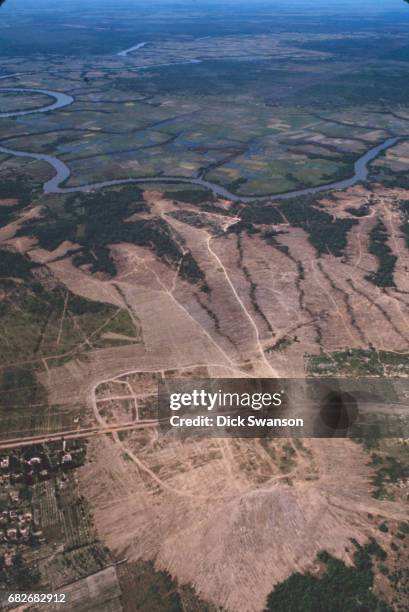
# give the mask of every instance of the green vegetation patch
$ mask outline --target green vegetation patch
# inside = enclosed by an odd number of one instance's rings
[[[278,612],[335,612],[356,612],[360,611],[383,612],[390,612],[391,608],[373,592],[374,576],[374,560],[383,561],[386,557],[386,553],[372,538],[367,545],[363,547],[353,540],[357,550],[354,555],[354,566],[348,567],[341,561],[324,552],[319,553],[318,559],[325,568],[324,574],[320,576],[309,574],[296,573],[275,588],[268,598],[265,611]]]
[[[395,49],[397,42],[391,38],[383,37],[375,37],[365,36],[361,38],[331,38],[320,40],[315,40],[300,44],[301,48],[318,51],[350,57],[355,57],[361,60],[366,57],[377,57],[390,54],[392,59],[394,58]]]
[[[39,587],[40,585],[40,574],[34,567],[30,567],[19,550],[14,557],[13,562],[10,566],[6,566],[4,555],[0,557],[0,582],[4,585],[6,585],[20,591],[29,591]]]
[[[293,446],[289,444],[285,444],[282,449],[282,454],[279,459],[279,467],[282,473],[286,473],[290,472],[294,468],[296,464],[295,458],[296,452]]]
[[[20,254],[10,250],[4,249],[0,249],[0,281],[4,285],[8,279],[10,281],[17,279],[26,281],[33,280],[32,274],[32,270],[41,266],[32,262]],[[2,312],[2,304],[0,304],[0,316]]]
[[[1,305],[0,324],[2,331],[0,339],[1,352],[0,363],[10,363],[24,359],[37,359],[41,357],[56,357],[68,354],[72,357],[77,354],[87,350],[109,346],[113,344],[111,340],[106,340],[103,336],[109,332],[128,336],[130,342],[138,341],[138,333],[127,312],[113,305],[90,301],[77,296],[59,287],[52,290],[45,290],[40,284],[29,287],[17,286],[8,291]]]
[[[168,199],[172,199],[181,202],[189,203],[194,204],[199,204],[207,202],[213,202],[215,199],[213,194],[210,190],[204,189],[182,189],[184,190],[170,191],[166,191],[163,196]]]
[[[277,236],[281,234],[287,233],[283,231],[271,230],[263,232],[262,237],[267,243],[283,253],[289,256],[289,249],[287,245],[282,244],[277,240]]]
[[[179,612],[183,610],[189,610],[189,612],[224,612],[219,608],[207,603],[200,599],[189,585],[179,585],[166,571],[157,571],[152,561],[140,561],[118,565],[118,575],[122,593],[122,603],[125,609],[137,612],[143,612],[150,610],[157,612]]]
[[[9,414],[14,408],[25,408],[29,409],[33,406],[43,405],[47,404],[47,395],[45,387],[38,381],[36,374],[33,368],[29,366],[10,367],[6,367],[0,370],[0,412],[2,423],[2,430],[7,429],[2,419]]]
[[[394,280],[393,276],[397,258],[392,252],[388,244],[388,235],[387,228],[380,219],[370,233],[370,239],[368,248],[369,252],[377,257],[379,262],[379,266],[377,271],[366,276],[366,279],[380,287],[391,287],[395,286]]]
[[[3,178],[0,182],[0,227],[3,227],[10,223],[19,211],[30,204],[31,194],[31,190],[26,181],[20,178]]]
[[[400,353],[371,349],[351,349],[347,350],[334,352],[330,354],[321,354],[317,356],[310,356],[308,363],[308,372],[313,375],[350,376],[386,376],[395,374],[409,374],[409,353]]]
[[[400,227],[400,229],[403,233],[405,237],[407,247],[409,248],[409,201],[405,200],[400,202],[400,207],[404,220]]]
[[[40,108],[51,104],[55,100],[50,96],[38,93],[28,92],[22,95],[20,92],[5,91],[0,92],[0,105],[3,113],[25,111]]]
[[[127,218],[138,212],[143,212],[147,210],[147,205],[142,200],[142,192],[134,186],[126,186],[119,190],[93,193],[76,194],[67,198],[63,207],[48,208],[44,217],[29,222],[19,231],[19,235],[35,236],[41,247],[50,250],[56,249],[65,239],[77,243],[81,246],[81,253],[74,256],[74,262],[78,265],[89,264],[93,272],[101,271],[111,275],[115,275],[116,269],[108,248],[109,244],[130,241],[139,234],[143,234],[146,229],[147,222],[126,222]],[[146,234],[146,241],[153,237]]]
[[[321,149],[319,153],[315,150],[315,154],[310,150],[304,150],[305,143],[297,143],[292,146],[281,142],[270,148],[267,139],[263,147],[251,153],[247,151],[242,155],[235,158],[233,162],[227,162],[206,174],[206,178],[216,183],[221,184],[240,196],[254,196],[265,197],[272,193],[277,194],[315,186],[347,178],[353,174],[353,162],[357,157],[347,153],[335,153],[332,148],[327,150]],[[328,151],[339,157],[335,160],[328,156]]]
[[[205,215],[188,210],[178,210],[167,213],[167,215],[179,221],[196,228],[201,229],[205,229],[209,231],[212,235],[221,235],[224,233],[222,229],[219,224]]]
[[[189,253],[185,253],[182,258],[179,270],[179,274],[181,278],[193,284],[199,284],[202,290],[206,292],[211,291],[206,281],[205,275],[197,263],[193,256]]]
[[[110,304],[92,301],[76,295],[57,283],[53,288],[46,288],[34,277],[33,270],[41,266],[31,264],[23,255],[2,249],[0,253],[0,289],[4,295],[0,305],[0,363],[8,366],[14,363],[34,361],[40,362],[43,357],[71,358],[91,349],[100,348],[139,341],[139,331],[127,311]],[[113,339],[105,336],[109,333],[128,337],[127,338]]]
[[[14,439],[26,436],[43,435],[53,432],[60,432],[75,428],[74,419],[78,412],[78,406],[66,405],[50,406],[48,401],[47,392],[37,378],[37,374],[33,367],[24,367],[20,366],[14,368],[10,367],[1,371],[0,382],[0,393],[5,396],[1,403],[0,412],[1,435],[2,439]],[[20,387],[22,377],[24,386]],[[11,385],[10,381],[20,386]]]
[[[293,343],[297,341],[297,337],[291,338],[287,337],[289,336],[285,336],[281,338],[275,343],[275,344],[268,348],[266,350],[267,353],[278,352],[284,351],[286,348],[290,347]]]
[[[53,562],[54,566],[53,569],[56,574],[57,572],[67,580],[67,578],[75,580],[87,575],[93,574],[103,569],[109,564],[110,560],[107,550],[98,542],[90,544],[86,544],[66,551],[54,557]],[[68,545],[68,537],[64,542]]]
[[[314,101],[322,106],[325,103],[337,107],[350,104],[356,105],[379,104],[380,99],[385,104],[406,104],[408,99],[409,87],[408,73],[406,67],[401,67],[391,70],[388,64],[382,65],[381,63],[348,72],[344,72],[341,79],[337,76],[328,76],[323,82],[306,87],[302,92],[305,103],[313,103]]]
[[[401,481],[409,478],[409,464],[391,455],[383,456],[377,453],[372,453],[371,458],[371,466],[376,468],[376,473],[372,480],[372,484],[374,485],[373,497],[380,499],[391,499],[391,495],[388,491],[388,485],[395,484]],[[384,530],[382,526],[382,524],[379,529]]]
[[[330,253],[337,257],[342,257],[347,244],[347,237],[351,228],[359,222],[355,219],[335,219],[329,214],[313,205],[313,201],[301,198],[275,205],[263,204],[246,206],[240,213],[241,218],[245,221],[256,224],[283,224],[287,221],[293,226],[302,228],[307,232],[311,243],[316,249],[319,254]]]
[[[109,249],[110,245],[126,242],[149,248],[163,261],[174,268],[182,261],[183,251],[170,226],[165,220],[157,217],[149,218],[138,218],[138,213],[146,213],[150,209],[142,199],[142,193],[136,186],[126,186],[118,190],[76,194],[67,198],[62,207],[50,207],[44,217],[29,222],[19,231],[19,235],[35,236],[41,247],[53,251],[64,241],[69,240],[79,246],[73,256],[73,263],[77,266],[87,265],[92,273],[101,272],[113,277],[117,270]],[[201,279],[202,273],[189,273],[193,268],[191,255],[189,261],[183,264],[186,271],[185,277],[194,284]]]
[[[148,94],[192,96],[205,96],[209,97],[226,96],[235,96],[239,90],[242,94],[257,95],[265,95],[271,92],[275,86],[279,87],[298,77],[290,69],[286,70],[271,61],[257,61],[220,59],[216,60],[209,59],[200,63],[175,64],[162,67],[153,67],[144,71],[143,79],[135,79],[124,77],[118,77],[113,80],[113,86],[119,90],[130,91],[136,90]]]
[[[368,204],[364,204],[356,208],[352,207],[347,208],[346,211],[352,215],[359,218],[367,216],[369,213],[370,208],[369,208]]]

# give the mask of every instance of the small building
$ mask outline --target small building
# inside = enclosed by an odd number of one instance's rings
[[[27,463],[31,466],[41,464],[41,459],[38,457],[32,457]]]
[[[13,541],[17,539],[17,529],[13,528],[9,528],[11,529],[7,529],[6,534],[8,542],[9,541]]]
[[[27,539],[29,537],[30,531],[29,527],[20,527],[19,530],[20,535],[23,539]]]

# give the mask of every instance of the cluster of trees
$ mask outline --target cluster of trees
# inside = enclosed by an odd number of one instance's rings
[[[89,264],[93,272],[104,272],[112,277],[117,271],[109,250],[109,245],[121,242],[127,242],[150,247],[161,257],[174,261],[179,260],[181,256],[180,250],[173,240],[167,224],[159,219],[126,221],[135,213],[148,211],[148,205],[142,201],[142,193],[136,186],[124,187],[120,190],[94,193],[77,194],[67,199],[63,210],[49,210],[47,215],[26,225],[20,230],[19,235],[30,235],[36,238],[43,249],[54,250],[66,239],[82,246],[80,252],[73,259],[75,265]]]
[[[388,244],[388,235],[387,228],[381,220],[378,220],[377,224],[370,233],[369,252],[377,257],[379,262],[378,270],[374,273],[367,275],[366,278],[379,287],[394,287],[394,280],[393,276],[397,258],[392,252]]]
[[[299,198],[275,206],[268,204],[250,205],[241,210],[240,215],[244,222],[258,224],[283,224],[287,220],[292,226],[302,228],[307,232],[310,241],[319,254],[330,253],[337,257],[341,257],[346,247],[348,234],[351,228],[358,223],[358,219],[333,219],[332,215],[316,207],[313,200]]]
[[[194,258],[191,253],[185,253],[182,259],[179,271],[180,276],[185,280],[193,284],[200,284],[202,290],[208,293],[210,289],[206,281],[205,274],[199,266]]]
[[[27,591],[35,589],[40,584],[40,573],[27,565],[21,553],[20,552],[15,555],[14,560],[12,565],[8,567],[5,564],[4,559],[0,556],[0,582],[21,591]]]
[[[168,199],[173,199],[179,202],[182,202],[194,204],[199,204],[207,202],[213,202],[215,199],[212,192],[207,189],[184,189],[182,190],[165,192],[164,197]]]
[[[31,272],[33,268],[39,267],[38,264],[33,263],[21,254],[4,248],[0,250],[0,284],[3,285],[8,279],[15,278],[26,280],[32,279],[32,274]],[[2,310],[2,305],[0,302],[0,317]]]
[[[151,248],[160,259],[172,266],[182,261],[182,276],[193,283],[204,281],[204,275],[191,255],[183,257],[183,252],[168,223],[160,218],[135,218],[134,214],[148,211],[149,207],[142,199],[142,192],[135,186],[128,186],[116,191],[78,194],[67,198],[63,210],[49,210],[47,215],[29,222],[19,231],[19,235],[35,236],[41,247],[50,250],[56,249],[65,239],[81,246],[73,257],[73,263],[78,266],[89,265],[92,272],[102,272],[110,276],[116,275],[116,266],[109,249],[110,245],[123,242]]]
[[[10,366],[5,368],[0,371],[0,409],[14,409],[19,407],[24,408],[34,404],[45,404],[47,401],[47,393],[45,387],[39,382],[33,369],[28,365],[26,368]]]
[[[273,592],[269,595],[265,612],[325,612],[354,612],[361,611],[382,612],[391,612],[390,607],[375,595],[372,589],[373,585],[373,557],[383,562],[387,556],[384,550],[372,538],[364,548],[353,540],[357,550],[354,556],[354,566],[348,567],[340,560],[333,557],[324,551],[318,554],[318,558],[326,567],[325,573],[321,576],[296,573],[275,588]]]
[[[373,477],[372,482],[375,487],[374,497],[382,499],[387,493],[385,486],[388,484],[394,483],[409,478],[409,466],[406,465],[392,456],[388,456],[384,459],[375,453],[373,453],[371,457],[372,461],[372,465],[377,467],[375,476]]]
[[[0,206],[0,227],[3,227],[8,224],[16,213],[30,203],[31,195],[31,191],[26,182],[19,178],[5,178],[0,181],[0,200],[5,199],[15,200],[16,202],[14,206]]]
[[[402,231],[405,236],[406,240],[406,244],[409,249],[409,201],[405,200],[400,202],[400,207],[404,217],[404,223],[400,226],[400,230]]]

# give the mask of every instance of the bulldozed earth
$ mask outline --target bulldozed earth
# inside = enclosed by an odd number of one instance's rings
[[[405,357],[409,347],[408,316],[407,234],[408,220],[405,206],[409,191],[375,186],[370,189],[358,185],[346,191],[323,196],[310,203],[294,202],[289,205],[267,202],[242,205],[218,200],[192,205],[160,191],[145,191],[143,198],[149,209],[125,220],[123,226],[129,226],[137,219],[155,230],[145,245],[120,241],[108,246],[109,255],[115,267],[112,275],[91,272],[88,264],[78,265],[70,254],[50,253],[30,243],[26,253],[34,262],[43,262],[53,279],[84,299],[104,302],[125,310],[138,329],[138,340],[124,345],[88,351],[86,360],[71,360],[40,375],[49,392],[52,404],[83,399],[98,382],[128,371],[166,371],[205,367],[208,376],[304,377],[307,373],[315,375],[337,373],[374,374],[374,365],[385,374],[406,372]],[[26,243],[16,237],[5,242],[14,248],[24,248]],[[305,211],[300,219],[288,219],[290,210]],[[23,233],[35,234],[35,227],[28,225]],[[323,243],[317,243],[317,236],[323,236]]]
[[[379,525],[386,520],[396,524],[407,519],[406,507],[401,503],[375,500],[371,495],[371,469],[367,466],[368,456],[356,443],[348,440],[308,440],[295,444],[290,441],[203,440],[184,443],[152,436],[143,438],[107,439],[91,445],[90,461],[80,474],[81,490],[92,503],[96,527],[101,538],[120,559],[129,561],[154,560],[156,569],[168,572],[181,584],[190,584],[201,599],[225,610],[259,611],[263,609],[268,595],[274,587],[295,572],[316,571],[316,556],[322,549],[352,566],[355,549],[351,538],[362,545],[372,537],[382,546],[389,547],[391,536],[379,532]]]

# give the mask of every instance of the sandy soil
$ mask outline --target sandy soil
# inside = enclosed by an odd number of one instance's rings
[[[345,440],[304,441],[304,450],[298,452],[295,468],[283,478],[271,457],[259,441],[229,440],[198,441],[181,443],[160,439],[142,446],[140,441],[113,442],[108,440],[91,445],[92,462],[82,470],[81,489],[91,502],[99,535],[120,556],[130,560],[153,559],[157,568],[167,570],[182,583],[191,583],[202,598],[231,611],[251,612],[262,610],[267,596],[274,586],[295,571],[311,568],[317,553],[324,549],[348,563],[352,563],[353,549],[350,538],[363,542],[373,534],[382,544],[382,534],[368,519],[367,512],[388,519],[405,520],[406,514],[401,505],[390,502],[378,502],[370,497],[369,470],[366,466],[367,458],[356,443]],[[280,442],[271,440],[270,445],[278,454]]]

